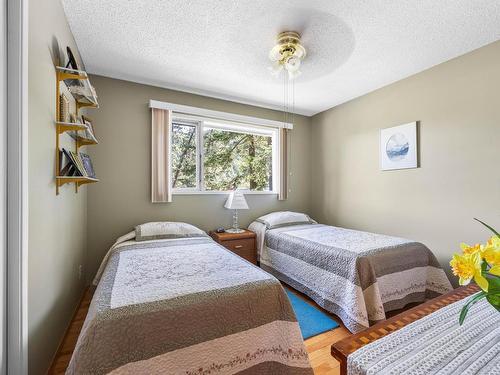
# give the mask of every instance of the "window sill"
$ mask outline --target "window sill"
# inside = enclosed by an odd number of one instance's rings
[[[190,190],[182,191],[175,190],[171,193],[174,195],[227,195],[231,193],[231,191],[188,191]],[[243,191],[241,192],[245,195],[278,195],[278,193],[276,192],[264,191]]]

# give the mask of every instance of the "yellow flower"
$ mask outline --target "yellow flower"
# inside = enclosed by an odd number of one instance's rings
[[[500,265],[500,249],[496,249],[491,247],[486,247],[483,253],[484,258],[491,266],[496,265]]]
[[[461,243],[460,246],[463,252],[463,254],[467,255],[474,254],[483,250],[483,246],[481,244],[477,244],[473,246],[470,246],[464,243]]]
[[[500,251],[500,237],[496,236],[492,236],[487,242],[486,248],[487,247],[491,247],[499,251]]]
[[[483,254],[484,258],[491,267],[489,271],[490,273],[495,275],[500,276],[500,238],[495,236],[489,239],[484,249]]]
[[[489,273],[494,274],[492,275],[500,276],[500,265],[496,265],[492,267],[489,271]]]
[[[488,291],[488,283],[486,279],[482,276],[481,271],[481,256],[479,252],[476,252],[472,254],[463,255],[455,254],[450,262],[451,267],[454,275],[459,277],[459,285],[468,285],[472,278],[484,291]]]
[[[450,261],[450,265],[452,269],[454,275],[460,277],[460,285],[464,285],[469,283],[474,276],[475,272],[475,264],[470,261],[470,256],[466,256],[454,254],[452,260]]]

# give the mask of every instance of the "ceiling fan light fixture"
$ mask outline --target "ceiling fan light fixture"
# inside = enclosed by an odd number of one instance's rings
[[[268,56],[272,63],[269,69],[274,76],[279,76],[284,70],[283,81],[283,119],[284,123],[293,123],[295,108],[295,84],[294,80],[301,74],[300,68],[303,60],[306,56],[306,51],[300,40],[300,34],[293,31],[287,31],[279,34],[276,39],[276,44],[270,51]]]
[[[269,57],[275,66],[277,64],[282,67],[279,70],[273,67],[273,72],[277,72],[276,75],[280,73],[284,68],[288,73],[289,79],[295,79],[300,73],[299,69],[302,61],[306,55],[306,51],[300,42],[300,34],[293,31],[288,31],[278,34],[276,41],[278,43],[273,47],[269,53]]]
[[[301,64],[301,60],[298,58],[294,56],[292,56],[288,58],[284,64],[285,69],[289,71],[291,71],[289,70],[295,71],[299,69]]]
[[[275,61],[272,65],[268,67],[269,70],[273,76],[278,76],[281,72],[283,69],[283,65],[282,65],[277,61]]]

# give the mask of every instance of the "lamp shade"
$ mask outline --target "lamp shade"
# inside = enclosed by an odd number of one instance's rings
[[[243,193],[237,190],[231,192],[224,206],[225,208],[230,209],[234,209],[238,210],[245,209],[249,209],[248,205]]]

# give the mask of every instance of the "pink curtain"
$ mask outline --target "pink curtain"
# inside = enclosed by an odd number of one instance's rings
[[[151,161],[152,171],[151,181],[152,193],[152,203],[172,202],[172,191],[170,173],[170,142],[171,122],[172,112],[167,110],[152,108],[152,157]]]

